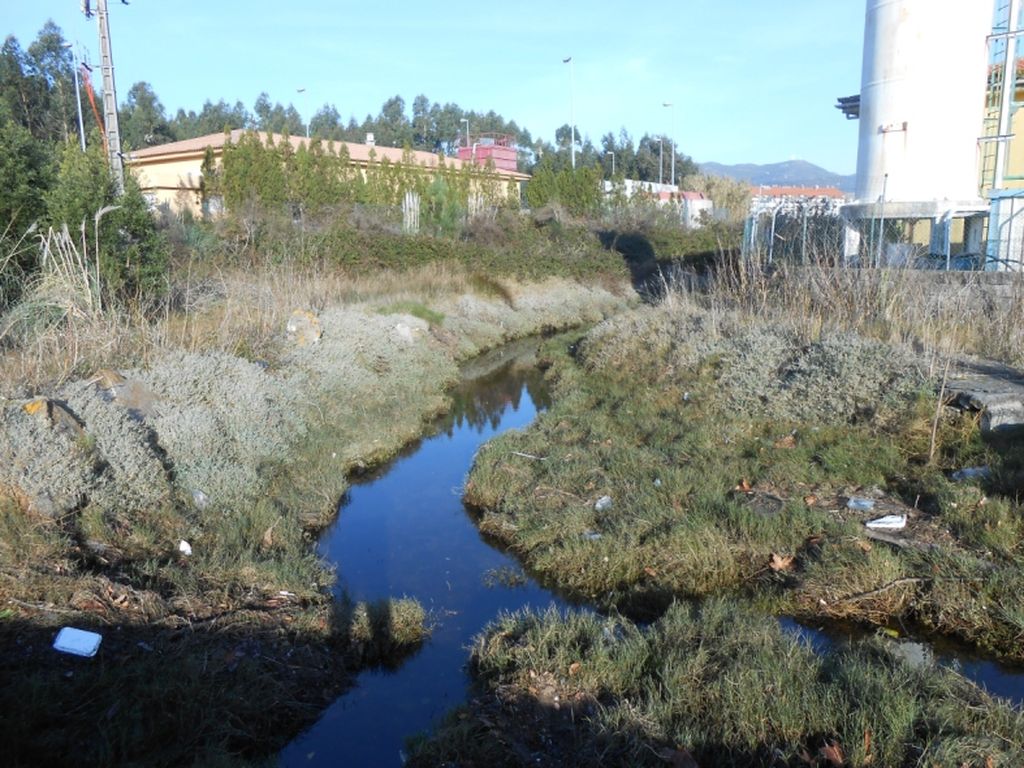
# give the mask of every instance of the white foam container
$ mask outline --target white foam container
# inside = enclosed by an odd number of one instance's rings
[[[103,637],[97,633],[70,627],[65,627],[60,630],[53,644],[54,649],[61,652],[84,657],[93,657],[97,652]]]

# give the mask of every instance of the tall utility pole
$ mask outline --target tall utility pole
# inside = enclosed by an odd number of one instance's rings
[[[77,54],[73,43],[67,42],[64,47],[71,50],[73,59],[73,68],[78,129],[81,149],[83,153],[86,151],[86,142],[84,130],[79,79],[79,66]]]
[[[675,187],[675,116],[674,107],[672,102],[664,102],[662,106],[671,109],[671,131],[670,135],[671,159],[671,184]]]
[[[307,140],[310,138],[310,125],[312,117],[311,115],[310,118],[306,120],[306,128],[305,132]],[[296,90],[297,94],[305,94],[307,89],[304,87],[297,87]]]
[[[107,0],[96,0],[96,13],[98,25],[103,93],[103,114],[110,168],[114,178],[118,195],[124,193],[124,173],[118,117],[112,53],[108,19]],[[92,16],[89,0],[83,0],[82,9],[87,18]]]
[[[570,65],[570,122],[571,134],[570,138],[571,150],[571,166],[574,171],[576,167],[575,157],[576,153],[575,149],[576,145],[574,108],[574,70],[573,57],[570,56],[562,61]]]
[[[659,177],[658,182],[660,186],[663,182],[663,149],[664,137],[660,137],[658,141],[659,141]]]

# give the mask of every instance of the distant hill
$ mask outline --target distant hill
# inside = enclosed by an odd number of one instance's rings
[[[782,162],[762,165],[748,164],[726,165],[712,162],[700,163],[699,167],[703,173],[725,177],[747,182],[754,186],[760,185],[836,187],[842,191],[852,193],[855,189],[855,175],[840,175],[808,162],[800,160]]]

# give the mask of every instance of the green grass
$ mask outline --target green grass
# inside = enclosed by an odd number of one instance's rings
[[[692,765],[682,759],[687,754],[699,765],[747,766],[1014,766],[1024,761],[1024,716],[952,672],[929,664],[914,666],[901,661],[892,644],[882,640],[866,641],[822,656],[782,632],[775,622],[728,601],[710,600],[698,608],[676,603],[655,623],[643,629],[625,620],[588,614],[522,613],[499,618],[476,640],[471,657],[476,689],[473,703],[453,712],[433,737],[414,741],[410,765],[577,766],[631,766]]]
[[[847,381],[823,369],[829,383],[815,396],[834,410],[804,414],[772,402],[774,368],[755,379],[768,401],[751,398],[747,389],[735,405],[731,387],[744,386],[749,377],[731,381],[750,364],[734,351],[692,355],[684,323],[669,311],[642,309],[571,344],[560,341],[546,348],[555,404],[527,430],[504,435],[480,452],[466,485],[466,499],[477,509],[480,529],[512,548],[534,572],[578,597],[641,618],[657,617],[674,598],[743,595],[774,612],[882,624],[898,620],[921,625],[1011,658],[1024,658],[1018,638],[1022,626],[1016,613],[980,607],[1017,605],[1024,594],[1021,513],[1015,499],[975,485],[950,483],[945,472],[971,464],[993,464],[996,477],[1010,477],[1013,459],[981,444],[975,419],[948,415],[939,421],[934,462],[928,461],[935,396],[877,377],[880,392],[903,388],[905,395],[886,403],[882,394],[868,414],[853,400],[830,398],[828,387],[842,388]],[[846,496],[882,493],[881,503],[912,512],[910,536],[932,550],[898,549],[866,538],[862,516],[845,510]],[[849,365],[847,375],[869,380],[876,374]],[[606,494],[614,500],[611,509],[598,512],[594,503]],[[804,346],[792,354],[813,358]],[[544,456],[544,461],[526,460],[520,455]],[[772,569],[774,555],[787,564]],[[817,392],[812,376],[804,390]]]
[[[378,309],[378,313],[383,315],[394,314],[408,314],[425,321],[432,326],[438,326],[444,321],[444,314],[433,310],[421,303],[409,300],[391,303]]]

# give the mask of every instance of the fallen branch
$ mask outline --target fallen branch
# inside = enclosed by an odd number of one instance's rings
[[[879,588],[838,599],[834,602],[852,602],[870,598],[878,595],[898,586],[923,583],[932,580],[927,578],[911,577],[905,577],[893,581]]]
[[[59,614],[77,614],[86,612],[73,609],[65,609],[48,606],[41,604],[27,602],[14,598],[8,598],[8,602],[27,609]]]
[[[541,492],[553,493],[565,496],[573,499],[582,503],[586,503],[583,498],[569,492],[566,492],[550,486],[538,485],[534,490],[535,495]]]

